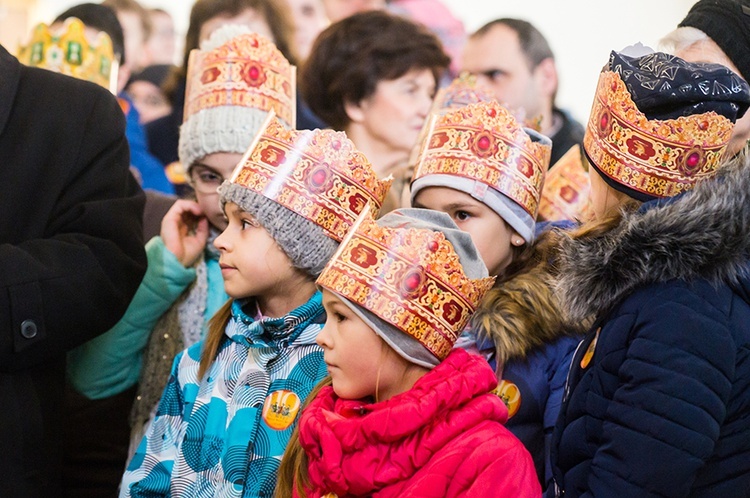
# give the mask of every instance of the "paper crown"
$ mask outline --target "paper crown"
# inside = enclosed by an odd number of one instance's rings
[[[391,179],[379,180],[365,156],[357,150],[344,133],[331,130],[305,130],[299,131],[286,129],[272,111],[232,175],[231,182],[239,184],[280,204],[318,225],[334,240],[341,241],[362,211],[369,205],[375,216],[378,212],[391,184]]]
[[[649,119],[638,109],[620,75],[612,71],[605,71],[600,74],[594,101],[584,137],[584,149],[597,170],[616,182],[637,192],[653,197],[671,197],[690,189],[700,180],[711,176],[719,164],[725,148],[732,134],[733,124],[729,119],[712,111],[668,120]]]
[[[579,145],[574,145],[551,167],[547,173],[539,205],[538,219],[548,221],[577,220],[587,220],[589,216],[589,202],[590,186],[588,173],[584,168]]]
[[[296,123],[296,75],[295,67],[291,65],[273,43],[257,33],[245,33],[231,39],[213,50],[192,50],[189,58],[184,116],[185,121],[195,114],[206,109],[227,106],[237,106],[275,112],[288,126],[294,127]]]
[[[551,152],[550,146],[533,141],[507,110],[495,101],[465,106],[433,119],[412,181],[431,174],[453,175],[474,180],[507,196],[525,210],[532,218],[536,218],[540,195]]]
[[[494,278],[470,279],[465,275],[454,247],[442,232],[418,228],[380,227],[367,210],[359,218],[317,280],[317,284],[362,307],[416,340],[441,361],[449,354],[459,335],[486,293],[493,286]]]
[[[28,45],[19,48],[18,61],[28,66],[39,67],[98,84],[114,93],[117,91],[117,82],[118,64],[115,58],[111,39],[106,33],[100,31],[92,41],[85,35],[85,25],[79,19],[71,17],[65,20],[61,29],[53,31],[45,24],[40,23],[33,29],[31,39]]]

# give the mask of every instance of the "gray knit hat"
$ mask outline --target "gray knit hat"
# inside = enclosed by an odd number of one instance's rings
[[[488,277],[488,272],[469,234],[460,230],[446,213],[425,209],[403,208],[388,213],[377,221],[377,226],[404,229],[425,229],[442,232],[457,254],[465,276],[474,280]],[[347,306],[372,328],[375,333],[379,336],[401,356],[410,362],[428,368],[432,368],[438,365],[440,360],[418,340],[381,318],[371,311],[339,294],[343,303]],[[334,288],[329,290],[338,294]]]
[[[529,128],[522,128],[510,113],[494,100],[466,106],[437,117],[426,138],[422,153],[411,187],[411,199],[412,205],[420,190],[429,187],[446,187],[466,193],[491,208],[527,242],[534,241],[535,221],[545,174],[548,167],[552,142],[549,138]]]
[[[188,84],[186,92],[185,120],[180,129],[178,150],[180,162],[187,171],[195,161],[213,153],[223,152],[244,153],[265,121],[269,111],[273,109],[287,127],[295,126],[295,70],[272,43],[259,34],[253,33],[245,26],[227,25],[218,29],[201,45],[201,49],[192,51],[188,67]]]

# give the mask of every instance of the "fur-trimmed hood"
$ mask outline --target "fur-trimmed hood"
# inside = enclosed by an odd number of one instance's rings
[[[538,265],[529,271],[525,271],[504,282],[499,283],[489,291],[472,317],[471,326],[480,344],[489,340],[494,344],[498,365],[513,359],[523,359],[532,351],[563,336],[573,334],[573,330],[563,325],[563,315],[554,294],[551,278],[545,265]]]
[[[605,313],[640,286],[677,279],[686,280],[704,279],[716,284],[726,282],[750,303],[750,281],[748,277],[748,261],[750,254],[750,156],[743,155],[722,167],[714,178],[700,183],[694,190],[677,197],[644,204],[639,210],[625,213],[615,228],[602,233],[580,236],[563,234],[560,243],[559,273],[555,286],[560,303],[571,321],[578,322]]]

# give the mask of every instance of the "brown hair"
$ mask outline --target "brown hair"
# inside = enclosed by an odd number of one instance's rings
[[[300,73],[300,89],[304,100],[314,113],[335,129],[341,130],[349,124],[350,120],[345,110],[345,103],[357,103],[373,94],[379,81],[397,79],[413,69],[430,69],[437,83],[450,61],[437,37],[425,27],[404,18],[379,10],[355,14],[331,25],[318,36]]]
[[[290,437],[286,449],[282,458],[278,472],[277,484],[274,496],[276,498],[291,498],[295,491],[300,498],[307,498],[306,490],[309,486],[308,461],[305,451],[299,442],[299,422]],[[315,386],[306,399],[300,412],[301,414],[317,396],[322,388],[328,386],[332,385],[331,377],[327,376]]]
[[[224,336],[225,329],[231,317],[231,313],[232,299],[230,299],[220,308],[208,322],[208,330],[205,337],[202,349],[198,373],[198,379],[200,380],[213,362],[218,352],[219,347]]]
[[[273,42],[279,50],[290,63],[294,65],[299,64],[293,44],[294,27],[288,7],[283,0],[197,0],[191,10],[189,26],[186,35],[183,60],[182,66],[175,69],[165,83],[164,90],[171,102],[174,102],[174,94],[180,87],[180,81],[186,77],[189,57],[191,51],[200,47],[200,32],[204,23],[220,15],[235,16],[249,9],[253,9],[263,16],[269,27],[274,38]]]

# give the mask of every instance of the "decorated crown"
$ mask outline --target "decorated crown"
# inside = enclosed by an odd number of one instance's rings
[[[357,150],[344,133],[331,130],[287,130],[272,111],[234,172],[231,181],[267,197],[320,226],[334,240],[341,241],[357,218],[368,204],[377,215],[393,179],[379,180],[365,156]]]
[[[379,226],[369,212],[363,212],[317,280],[317,284],[364,308],[415,339],[441,361],[448,355],[461,332],[485,294],[493,286],[494,278],[470,279],[465,275],[454,247],[442,232],[429,229]]]
[[[618,73],[611,71],[603,71],[600,76],[592,109],[584,138],[584,148],[589,158],[598,170],[616,182],[637,192],[653,197],[671,197],[690,189],[700,180],[711,176],[719,164],[725,147],[728,143],[733,129],[733,122],[713,111],[665,120],[654,119],[650,120],[639,110],[625,84]]]
[[[114,55],[111,39],[105,32],[99,32],[94,40],[90,42],[85,33],[85,25],[79,19],[71,17],[65,20],[61,29],[52,32],[47,25],[40,23],[33,30],[29,44],[19,49],[18,60],[26,65],[43,68],[95,83],[116,93],[118,65]]]
[[[547,173],[539,205],[538,219],[549,221],[574,220],[583,220],[589,217],[589,200],[590,186],[588,173],[584,168],[579,145],[574,145],[551,167]]]
[[[495,101],[491,101],[467,106],[433,118],[414,176],[414,181],[425,176],[435,174],[451,175],[471,179],[494,189],[507,196],[523,208],[532,218],[536,217],[540,195],[551,152],[550,146],[533,140],[506,109]]]
[[[225,106],[237,106],[275,112],[288,126],[294,127],[296,123],[296,84],[295,67],[291,65],[273,43],[257,33],[244,33],[231,39],[213,50],[192,50],[188,67],[184,120],[203,110]]]

